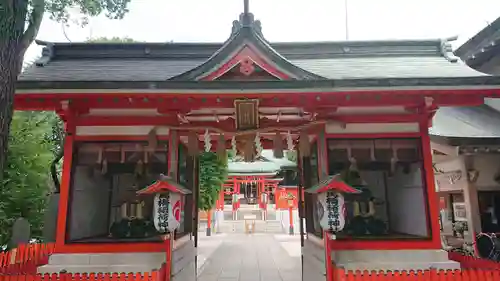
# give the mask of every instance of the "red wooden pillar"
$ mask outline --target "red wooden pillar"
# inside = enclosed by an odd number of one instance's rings
[[[435,187],[434,172],[432,158],[432,152],[430,139],[428,131],[428,126],[429,124],[427,115],[424,115],[420,121],[420,129],[422,149],[423,158],[423,162],[424,168],[422,173],[427,187],[427,198],[423,204],[429,204],[427,210],[428,218],[430,218],[430,225],[431,227],[430,232],[432,235],[432,240],[437,250],[441,248],[440,228],[439,219],[439,207],[438,198]]]
[[[237,209],[237,202],[234,201],[234,196],[235,194],[239,194],[238,189],[237,182],[235,178],[233,178],[233,191],[231,195],[231,196],[233,219],[236,219],[235,213]]]
[[[65,135],[64,150],[64,154],[62,171],[60,193],[58,211],[56,239],[56,246],[60,247],[64,246],[66,238],[67,220],[68,210],[70,197],[71,173],[73,157],[74,139],[75,128],[76,129],[73,118],[70,116],[66,122],[65,127],[66,137]]]

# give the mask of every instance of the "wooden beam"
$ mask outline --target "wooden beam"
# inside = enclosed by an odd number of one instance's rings
[[[431,142],[431,146],[432,150],[435,150],[450,156],[458,156],[459,154],[459,147],[446,145],[437,143],[435,142]]]

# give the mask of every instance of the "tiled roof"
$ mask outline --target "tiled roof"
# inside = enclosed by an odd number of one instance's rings
[[[165,81],[203,65],[222,44],[194,43],[121,43],[56,43],[38,42],[46,46],[42,59],[19,75],[21,81]],[[277,43],[269,45],[285,60],[309,73],[317,75],[318,79],[340,79],[353,78],[357,79],[384,78],[424,78],[473,77],[485,75],[470,68],[464,64],[449,56],[447,43],[439,40],[400,40],[398,41],[320,42],[298,43]]]
[[[262,161],[248,162],[234,162],[230,161],[232,162],[228,162],[228,172],[229,174],[238,173],[248,173],[252,172],[259,173],[275,173],[280,170],[280,166],[273,162]]]
[[[483,106],[467,107],[444,107],[439,109],[433,120],[433,126],[430,128],[429,133],[434,136],[449,138],[500,138],[500,112],[487,105],[481,105]]]

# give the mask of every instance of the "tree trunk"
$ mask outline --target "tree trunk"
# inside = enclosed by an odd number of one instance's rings
[[[13,106],[16,83],[17,83],[17,77],[20,71],[22,63],[22,58],[18,49],[18,43],[13,40],[7,40],[7,42],[0,42],[0,183],[2,183],[4,167],[6,160],[8,148],[8,140],[13,113]]]

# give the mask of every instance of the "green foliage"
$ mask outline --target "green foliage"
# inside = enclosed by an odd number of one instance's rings
[[[205,211],[212,209],[215,205],[216,201],[218,197],[223,184],[227,177],[227,166],[226,161],[219,159],[215,153],[211,152],[205,152],[200,155],[200,163],[199,182],[200,192],[199,203],[198,208]]]
[[[43,225],[43,214],[45,210],[46,199],[49,192],[49,165],[53,158],[54,144],[52,134],[53,130],[52,125],[57,122],[58,118],[54,113],[36,112],[15,112],[13,119],[9,141],[9,152],[7,156],[6,168],[3,175],[3,187],[0,191],[0,245],[5,245],[10,239],[13,224],[17,218],[23,217],[30,221],[33,239],[41,237]]]
[[[62,22],[67,23],[71,20],[75,21],[76,20],[74,16],[76,11],[83,15],[79,20],[78,23],[85,25],[88,21],[88,16],[93,17],[104,14],[111,19],[121,19],[129,11],[127,7],[131,0],[116,0],[112,1],[106,0],[45,0],[46,9],[48,10],[52,19]]]

